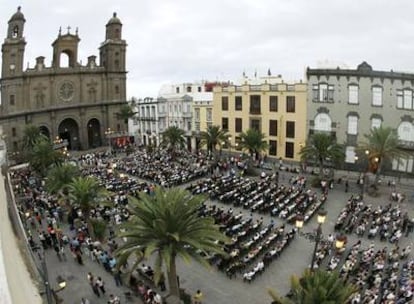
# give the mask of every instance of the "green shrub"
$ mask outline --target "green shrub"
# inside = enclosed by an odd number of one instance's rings
[[[310,183],[312,187],[314,187],[319,188],[321,184],[320,185],[321,181],[320,177],[316,176],[315,176],[311,178]]]

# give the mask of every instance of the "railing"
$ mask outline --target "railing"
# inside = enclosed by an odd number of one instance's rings
[[[414,149],[414,141],[400,140],[398,142],[399,146],[405,148]]]

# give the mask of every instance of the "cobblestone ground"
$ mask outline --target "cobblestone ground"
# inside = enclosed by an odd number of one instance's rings
[[[187,264],[178,259],[178,272],[180,279],[180,286],[193,295],[197,289],[201,289],[205,296],[205,304],[233,304],[270,303],[271,300],[267,293],[267,288],[272,288],[279,291],[282,295],[287,293],[290,285],[289,279],[292,274],[300,274],[310,263],[313,248],[314,244],[303,238],[297,237],[281,255],[279,259],[273,261],[265,271],[250,284],[244,283],[240,277],[231,279],[214,268],[206,269],[195,263]],[[53,287],[57,285],[55,279],[59,274],[67,279],[67,287],[58,293],[65,303],[74,304],[79,304],[81,297],[87,297],[92,304],[107,303],[109,294],[113,293],[121,297],[122,303],[126,303],[124,293],[128,290],[124,287],[116,287],[112,276],[96,263],[84,257],[85,266],[78,265],[67,251],[67,262],[60,262],[55,253],[50,250],[46,254],[50,280]],[[334,232],[334,224],[339,213],[352,193],[360,193],[354,181],[350,181],[350,192],[344,193],[344,185],[337,185],[330,192],[325,208],[328,212],[327,220],[323,227],[324,236]],[[106,283],[107,295],[98,299],[93,293],[86,279],[88,272],[92,272],[95,276],[101,276]],[[366,196],[365,201],[375,206],[388,204],[389,188],[384,184],[380,189],[380,196],[375,198]],[[414,214],[414,203],[405,201],[401,205],[403,210],[407,210],[412,218]],[[316,220],[312,219],[303,229],[304,232],[311,232],[317,227]],[[271,221],[270,215],[254,214],[254,219],[263,217],[265,225]],[[413,242],[413,234],[409,239],[403,237],[400,243],[401,247]],[[385,246],[392,247],[390,243],[382,243],[376,240],[377,249]],[[281,182],[287,184],[290,174],[284,172]],[[366,238],[362,239],[364,249],[371,241]],[[351,235],[348,244],[352,244],[358,239]],[[208,202],[227,208],[231,207],[217,202]],[[283,223],[280,219],[274,218],[277,226]],[[137,297],[130,303],[142,303]],[[240,209],[247,217],[249,210]],[[240,208],[233,208],[238,213]]]

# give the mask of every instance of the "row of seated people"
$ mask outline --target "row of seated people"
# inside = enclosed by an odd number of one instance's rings
[[[117,169],[142,179],[149,180],[162,186],[169,187],[183,184],[202,177],[206,175],[210,172],[211,166],[205,155],[200,153],[198,154],[192,154],[187,151],[175,151],[174,155],[166,150],[157,150],[152,152],[138,151],[126,158],[119,159],[117,163]]]
[[[379,206],[373,209],[372,205],[365,205],[363,201],[358,197],[351,196],[347,203],[338,216],[335,227],[336,231],[341,231],[348,234],[355,233],[361,237],[366,235],[369,239],[373,239],[379,236],[380,240],[383,241],[387,240],[392,243],[398,243],[403,234],[403,221],[401,209],[399,205],[393,205]]]
[[[200,181],[196,184],[192,184],[187,188],[194,194],[207,193],[213,199],[217,199],[224,203],[231,203],[235,206],[241,206],[253,212],[257,212],[270,213],[270,215],[279,217],[293,223],[297,214],[302,214],[307,222],[326,200],[326,195],[319,199],[316,193],[310,190],[305,191],[304,185],[306,181],[303,177],[298,177],[293,179],[290,186],[280,185],[273,182],[272,176],[268,176],[258,181],[247,178],[239,177],[229,175],[223,177],[211,178]]]
[[[349,303],[357,304],[358,303],[398,303],[409,303],[409,301],[404,302],[408,297],[412,296],[411,290],[407,292],[408,288],[406,283],[407,271],[401,268],[400,261],[401,256],[398,248],[394,248],[389,254],[386,247],[375,251],[373,242],[366,250],[361,250],[361,242],[360,240],[352,246],[340,269],[340,275],[348,281],[352,283],[357,287],[357,291],[352,297]],[[400,282],[397,280],[399,276],[406,278]]]
[[[269,257],[274,255],[282,250],[286,245],[293,238],[293,234],[289,234],[289,237],[285,239],[284,225],[275,228],[272,220],[268,225],[263,225],[263,218],[254,220],[251,214],[249,218],[244,217],[242,213],[234,214],[233,209],[225,210],[214,205],[203,205],[199,211],[200,216],[210,216],[214,218],[216,223],[221,226],[221,230],[225,232],[225,234],[231,238],[231,242],[224,245],[224,249],[229,255],[225,257],[215,255],[209,258],[210,262],[216,265],[219,269],[227,274],[230,278],[252,265],[260,258],[267,255]],[[272,260],[267,258],[266,266]]]
[[[243,273],[243,280],[249,283],[253,281],[257,276],[265,271],[267,266],[273,261],[279,257],[282,252],[286,249],[295,235],[295,231],[291,229],[291,231],[283,235],[283,237],[277,240],[277,241],[265,254],[261,260],[247,271]]]

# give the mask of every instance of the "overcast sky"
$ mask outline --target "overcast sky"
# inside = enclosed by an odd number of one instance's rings
[[[209,80],[238,81],[244,70],[248,76],[265,75],[269,67],[273,74],[281,74],[286,81],[304,79],[306,67],[316,68],[320,62],[327,61],[354,67],[365,60],[377,70],[409,71],[414,73],[414,1],[410,0],[284,0],[134,0],[73,0],[69,1],[49,0],[0,0],[0,36],[2,41],[6,35],[7,22],[20,4],[26,19],[25,34],[27,43],[25,61],[33,68],[36,56],[44,55],[48,66],[51,62],[52,52],[51,44],[57,36],[59,27],[79,28],[80,41],[78,58],[84,65],[88,55],[99,55],[98,48],[105,36],[105,25],[115,10],[123,24],[123,36],[127,41],[128,97],[156,96],[162,84],[198,81],[202,79]]]

